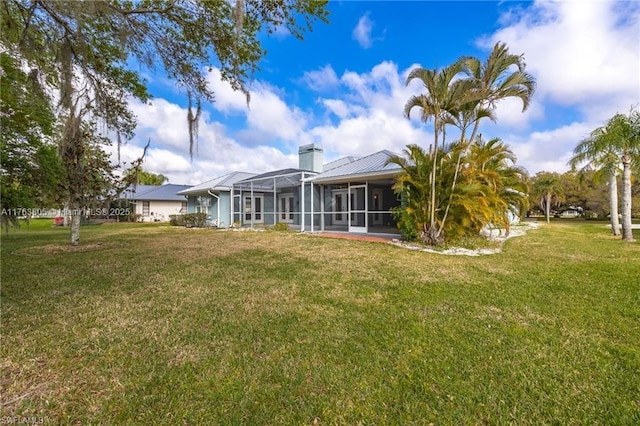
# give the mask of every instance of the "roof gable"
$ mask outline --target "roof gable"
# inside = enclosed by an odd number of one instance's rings
[[[389,159],[397,154],[387,150],[383,150],[377,152],[323,172],[310,179],[310,180],[317,181],[331,180],[342,177],[347,178],[363,175],[370,175],[378,173],[383,174],[388,174],[396,171],[400,171],[400,166],[393,163],[388,163]]]

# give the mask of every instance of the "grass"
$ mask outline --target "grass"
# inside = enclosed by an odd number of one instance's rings
[[[231,232],[122,224],[83,227],[83,249],[66,251],[67,230],[34,225],[2,238],[2,344],[0,350],[2,416],[35,416],[51,423],[158,424],[561,424],[640,424],[640,244],[616,241],[600,223],[556,222],[506,242],[501,254],[471,258],[414,252],[386,244],[320,238],[282,232]]]

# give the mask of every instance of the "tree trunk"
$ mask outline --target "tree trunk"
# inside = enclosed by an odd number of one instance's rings
[[[81,218],[79,212],[74,211],[71,216],[71,222],[70,226],[71,234],[71,246],[75,246],[79,245],[80,241],[80,226]]]
[[[546,219],[547,223],[550,223],[550,211],[551,199],[551,195],[549,194],[548,193],[545,197],[545,211]]]
[[[631,180],[630,157],[629,155],[625,153],[622,158],[623,167],[622,182],[622,236],[623,241],[633,241],[631,214]]]
[[[610,212],[610,219],[612,230],[612,234],[615,236],[621,235],[620,234],[618,215],[618,203],[617,180],[616,173],[612,172],[609,177],[609,190]]]

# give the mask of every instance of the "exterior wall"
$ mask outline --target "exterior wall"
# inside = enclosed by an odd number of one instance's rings
[[[144,201],[136,201],[135,208],[136,215],[140,213],[142,222],[168,222],[170,219],[169,215],[179,214],[182,207],[182,202],[178,201],[157,201],[151,200],[149,203],[149,216],[143,216],[143,205]]]
[[[188,199],[188,213],[194,213],[198,212],[199,202],[199,197],[203,197],[209,200],[209,206],[207,219],[207,223],[210,224],[217,222],[217,227],[222,228],[229,228],[233,223],[230,216],[231,212],[230,199],[230,192],[225,191],[216,194],[218,198],[214,197],[207,193],[204,193],[200,195],[190,195]],[[218,204],[220,205],[218,210]]]

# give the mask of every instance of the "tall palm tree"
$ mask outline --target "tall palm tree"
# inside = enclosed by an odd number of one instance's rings
[[[610,129],[612,136],[611,142],[613,147],[619,154],[623,169],[622,174],[622,239],[626,241],[633,241],[631,213],[632,201],[632,195],[631,180],[632,168],[640,159],[640,111],[632,109],[628,115],[617,114],[606,124]]]
[[[640,160],[640,112],[633,108],[628,115],[616,114],[603,126],[593,131],[589,137],[579,143],[574,152],[574,156],[570,162],[573,167],[586,162],[586,167],[594,166],[602,170],[609,175],[611,217],[612,231],[617,236],[618,223],[617,218],[618,214],[617,207],[617,183],[615,175],[619,166],[622,165],[622,239],[626,241],[633,241],[631,214],[632,200],[631,181],[632,169]]]
[[[464,63],[457,62],[440,70],[420,68],[413,69],[407,77],[406,85],[417,79],[422,83],[425,92],[419,95],[412,96],[406,103],[404,107],[404,116],[410,119],[411,111],[417,107],[420,111],[420,118],[423,124],[433,120],[434,134],[434,141],[432,147],[429,151],[429,156],[432,162],[430,179],[431,183],[427,216],[428,221],[424,238],[432,244],[438,244],[442,239],[436,223],[436,209],[437,199],[436,188],[437,160],[439,156],[439,144],[445,145],[446,125],[452,121],[452,117],[460,107],[462,103],[460,95],[465,92],[462,88],[463,83],[455,83],[454,78],[464,70]]]
[[[505,43],[498,42],[494,46],[493,50],[484,63],[474,57],[462,57],[457,61],[463,64],[465,71],[475,84],[479,100],[478,108],[494,110],[499,100],[513,97],[518,98],[522,101],[524,113],[529,106],[536,87],[536,81],[534,77],[525,71],[526,66],[523,55],[511,54]],[[479,119],[475,124],[470,139],[474,141],[479,125]],[[518,70],[512,71],[514,66]]]
[[[463,155],[468,155],[468,151],[476,139],[477,133],[481,121],[484,117],[496,121],[495,109],[499,100],[513,97],[521,99],[523,106],[523,113],[528,107],[536,87],[535,77],[525,72],[526,66],[523,55],[515,55],[510,53],[506,43],[495,43],[493,50],[484,63],[474,57],[460,57],[456,63],[461,65],[468,76],[466,81],[472,85],[464,96],[459,97],[466,102],[458,109],[456,118],[453,122],[461,131],[461,140],[465,141],[466,131],[469,125],[473,124],[473,129],[466,149],[460,152],[460,156],[457,163],[459,168]],[[452,184],[454,190],[457,183],[457,173]],[[518,70],[513,70],[514,66]]]
[[[614,136],[611,131],[610,126],[602,126],[591,132],[590,136],[582,140],[576,147],[573,152],[574,154],[568,164],[574,169],[579,166],[583,165],[579,172],[582,175],[591,170],[597,170],[594,178],[596,181],[600,180],[603,176],[607,176],[609,191],[609,200],[611,229],[614,236],[620,235],[620,227],[618,217],[618,200],[617,177],[620,167],[620,158],[613,146],[611,140]]]
[[[540,206],[545,213],[547,223],[550,223],[550,213],[552,205],[559,205],[564,198],[564,193],[558,173],[540,172],[534,177],[533,184],[533,192],[535,197],[539,199]]]

